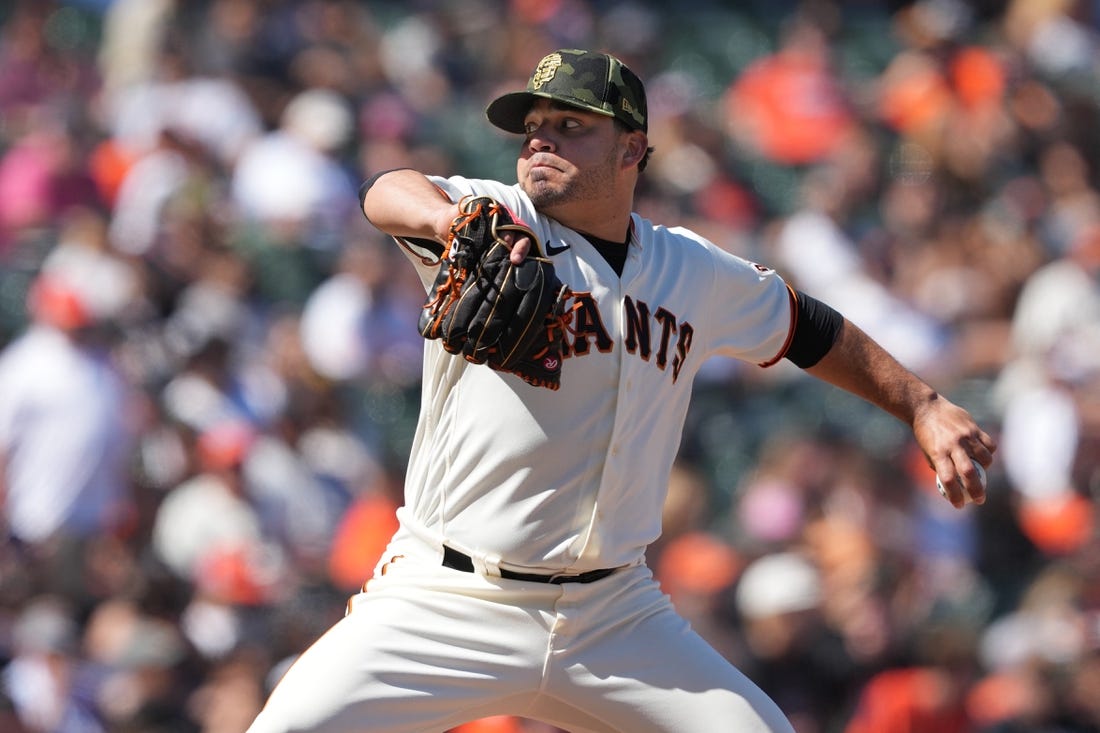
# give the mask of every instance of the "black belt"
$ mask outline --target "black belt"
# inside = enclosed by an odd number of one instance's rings
[[[594,570],[574,575],[549,575],[517,572],[500,568],[500,577],[507,579],[532,582],[560,584],[565,583],[590,583],[604,578],[615,572],[619,568],[607,568]],[[475,572],[473,561],[469,556],[445,545],[444,550],[442,565],[459,571],[471,573]]]

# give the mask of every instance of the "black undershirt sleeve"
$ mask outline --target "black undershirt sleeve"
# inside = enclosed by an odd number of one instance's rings
[[[799,367],[804,369],[815,365],[830,350],[840,334],[844,319],[840,313],[826,304],[795,289],[797,308],[795,329],[785,357]]]

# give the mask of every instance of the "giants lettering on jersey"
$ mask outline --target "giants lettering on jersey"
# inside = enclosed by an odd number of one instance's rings
[[[690,351],[694,330],[690,323],[678,321],[676,315],[662,307],[652,310],[646,302],[626,296],[624,303],[624,346],[630,354],[638,356],[647,362],[652,360],[659,369],[665,370],[670,366],[674,384]],[[577,295],[578,305],[574,312],[571,347],[566,350],[565,356],[584,356],[594,348],[601,352],[610,352],[615,344],[605,325],[596,302],[590,295]]]

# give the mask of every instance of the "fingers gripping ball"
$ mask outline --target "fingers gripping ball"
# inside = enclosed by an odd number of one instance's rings
[[[978,474],[983,489],[987,486],[987,482],[986,473],[983,467],[976,459],[970,459]],[[937,475],[936,481],[936,485],[939,492],[944,498],[948,498],[947,491]],[[972,503],[973,500],[967,491],[963,488],[963,492],[964,503]]]
[[[499,371],[515,373],[530,384],[556,390],[560,385],[560,370],[566,331],[570,329],[576,294],[558,279],[551,261],[543,255],[537,237],[528,227],[516,222],[506,207],[489,197],[466,197],[459,203],[461,214],[453,220],[440,269],[419,320],[420,333],[427,339],[438,339],[445,350],[477,364],[485,364]],[[525,236],[533,244],[527,257],[519,264],[510,261],[511,248],[503,235],[511,231],[514,242]]]

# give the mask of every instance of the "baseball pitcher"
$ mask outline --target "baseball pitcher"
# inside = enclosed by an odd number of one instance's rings
[[[250,733],[299,731],[425,733],[491,715],[520,715],[578,733],[792,733],[776,704],[678,617],[644,562],[645,548],[659,536],[661,511],[697,371],[708,358],[719,355],[767,367],[784,359],[875,404],[909,425],[954,505],[984,501],[984,488],[971,459],[988,468],[996,444],[967,413],[912,374],[837,311],[791,288],[774,269],[730,255],[691,230],[654,224],[633,212],[634,191],[651,155],[645,90],[640,79],[612,55],[567,48],[543,57],[525,89],[496,98],[486,109],[490,123],[518,136],[517,183],[434,176],[407,169],[382,172],[363,184],[361,204],[368,220],[402,246],[425,288],[422,409],[408,467],[400,525],[371,581],[349,603],[348,613],[290,666]]]

